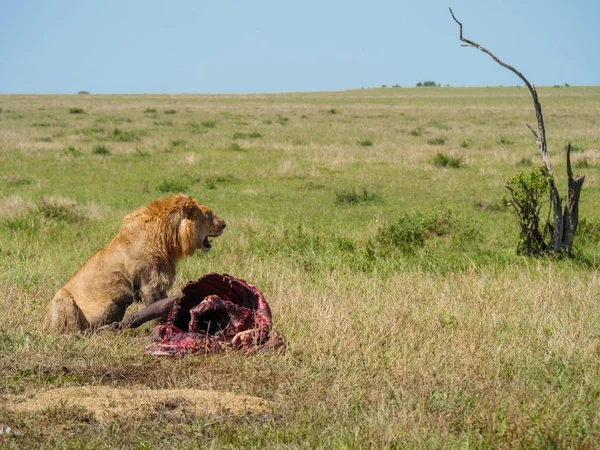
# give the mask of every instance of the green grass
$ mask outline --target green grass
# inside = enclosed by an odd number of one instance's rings
[[[531,259],[515,255],[519,226],[510,209],[498,206],[508,193],[503,184],[518,172],[542,164],[536,145],[524,123],[536,124],[527,90],[508,88],[368,89],[339,92],[266,95],[0,96],[0,393],[0,423],[21,431],[22,436],[0,436],[0,447],[42,448],[194,448],[594,448],[600,440],[599,267],[600,259],[600,130],[595,126],[600,108],[600,87],[537,88],[546,116],[549,149],[559,193],[566,193],[564,147],[569,140],[577,144],[573,167],[587,175],[580,198],[580,230],[575,239],[576,257],[569,260]],[[157,197],[177,192],[189,193],[229,223],[208,254],[197,254],[179,263],[173,294],[188,281],[212,271],[231,273],[260,287],[270,304],[276,327],[288,341],[284,353],[243,356],[236,353],[175,360],[142,357],[151,326],[118,334],[54,336],[42,330],[45,308],[54,294],[88,257],[113,238],[124,215]],[[12,411],[6,396],[72,386],[210,389],[262,397],[279,405],[271,414],[235,417],[228,413],[178,415],[176,402],[155,406],[144,419],[111,417],[98,420],[82,409],[57,407],[30,413]],[[459,170],[445,170],[431,164],[436,158],[448,161],[459,153],[469,159]],[[88,114],[69,114],[66,108],[74,103]],[[368,135],[376,142],[367,149],[359,143]],[[111,155],[94,154],[103,143]],[[444,143],[429,144],[442,134]]]

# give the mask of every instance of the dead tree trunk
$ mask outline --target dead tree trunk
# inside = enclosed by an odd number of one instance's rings
[[[474,47],[487,54],[499,64],[516,74],[526,85],[531,94],[536,114],[538,126],[537,132],[530,126],[526,124],[533,134],[548,174],[548,180],[553,221],[551,238],[546,250],[552,254],[564,254],[570,256],[572,253],[573,241],[578,222],[578,204],[581,190],[585,176],[581,175],[574,179],[571,168],[570,155],[571,144],[568,144],[566,153],[568,182],[567,204],[563,212],[561,199],[555,184],[554,177],[547,150],[544,124],[541,105],[538,100],[537,91],[521,73],[513,67],[505,63],[488,50],[475,42],[463,37],[463,25],[455,16],[450,7],[450,12],[454,20],[460,27],[459,37],[464,46]]]

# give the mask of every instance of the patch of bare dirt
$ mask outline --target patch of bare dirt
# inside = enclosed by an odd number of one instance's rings
[[[35,413],[54,408],[80,408],[90,413],[98,420],[114,418],[141,418],[165,409],[176,410],[186,415],[207,415],[222,413],[240,416],[248,414],[264,414],[273,411],[276,404],[261,398],[224,392],[189,389],[178,389],[116,388],[104,386],[86,386],[84,387],[71,387],[41,390],[31,394],[17,395],[8,395],[0,398],[0,402],[15,412],[26,412]]]

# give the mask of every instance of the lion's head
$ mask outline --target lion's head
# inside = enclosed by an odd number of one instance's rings
[[[204,252],[208,252],[212,246],[209,237],[217,237],[221,235],[226,225],[225,221],[211,211],[208,207],[199,204],[192,199],[194,203],[191,207],[192,213],[189,219],[193,222],[194,243],[190,242],[190,255],[197,249],[200,249]]]
[[[198,203],[195,199],[186,195],[180,194],[158,199],[141,208],[128,216],[124,221],[124,227],[139,221],[143,222],[147,237],[161,253],[172,256],[176,259],[191,255],[198,249],[208,253],[212,246],[208,238],[220,236],[226,226],[225,221],[216,215],[207,207]]]

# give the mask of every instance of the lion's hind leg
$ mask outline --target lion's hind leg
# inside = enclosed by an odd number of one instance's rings
[[[87,322],[82,312],[76,303],[70,292],[66,289],[62,288],[57,293],[51,302],[48,310],[46,324],[51,330],[61,333],[84,330],[87,326]]]

